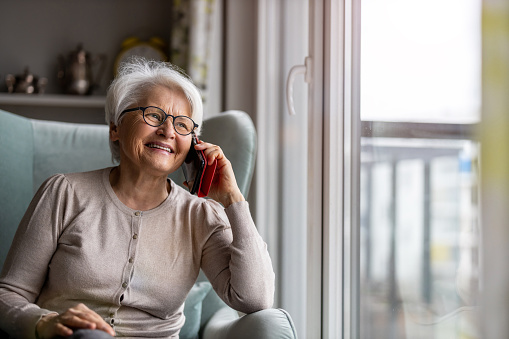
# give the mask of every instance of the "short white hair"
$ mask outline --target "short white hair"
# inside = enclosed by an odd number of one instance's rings
[[[121,120],[120,116],[122,111],[132,106],[134,106],[145,99],[151,89],[157,86],[165,87],[171,90],[181,90],[185,95],[190,104],[191,110],[191,119],[200,126],[194,131],[196,135],[200,134],[203,117],[203,107],[202,98],[199,90],[192,81],[182,70],[168,62],[150,61],[140,57],[135,57],[126,62],[121,64],[118,71],[118,74],[109,87],[107,93],[105,111],[105,119],[107,124],[113,123],[114,125],[118,126]],[[120,151],[118,141],[114,142],[110,140],[110,147],[113,159],[120,162]]]

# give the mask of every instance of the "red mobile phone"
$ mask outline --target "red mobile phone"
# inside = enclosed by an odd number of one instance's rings
[[[214,176],[217,163],[217,159],[212,165],[208,165],[203,151],[194,149],[194,146],[198,143],[198,139],[194,133],[192,135],[192,140],[190,149],[182,166],[183,172],[191,194],[196,194],[200,197],[203,197],[207,196]]]

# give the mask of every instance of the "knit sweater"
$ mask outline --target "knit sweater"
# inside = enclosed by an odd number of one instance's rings
[[[147,211],[138,211],[127,207],[118,199],[109,182],[110,168],[90,172],[54,175],[45,182],[37,192],[19,226],[0,276],[0,327],[14,337],[25,338],[34,337],[36,323],[41,316],[53,312],[61,313],[78,303],[83,303],[103,317],[115,329],[117,336],[151,338],[176,338],[184,323],[183,304],[188,293],[195,282],[201,268],[217,293],[229,306],[241,312],[249,313],[272,306],[274,291],[274,274],[266,245],[260,237],[252,220],[247,202],[238,202],[225,209],[215,201],[194,196],[170,180],[170,194],[160,206]]]

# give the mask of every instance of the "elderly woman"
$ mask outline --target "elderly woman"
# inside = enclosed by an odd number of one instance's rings
[[[203,151],[209,165],[217,160],[217,168],[208,199],[199,198],[168,179],[168,174],[179,170],[191,146],[192,133],[198,134],[202,118],[202,105],[199,92],[189,79],[168,64],[136,60],[125,65],[111,85],[107,94],[106,119],[110,127],[109,137],[113,158],[119,161],[119,166],[84,173],[60,174],[50,177],[37,192],[20,224],[0,278],[0,328],[16,338],[46,338],[76,336],[81,332],[93,338],[115,336],[153,338],[177,338],[184,323],[183,304],[201,268],[220,297],[233,308],[246,314],[272,306],[274,292],[274,276],[266,245],[258,234],[250,214],[248,206],[237,185],[231,165],[219,146],[200,141],[194,148]]]

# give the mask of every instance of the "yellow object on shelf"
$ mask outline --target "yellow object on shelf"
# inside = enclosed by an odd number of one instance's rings
[[[145,58],[149,60],[162,61],[167,61],[168,57],[165,51],[166,44],[161,38],[157,37],[151,37],[148,41],[144,41],[136,37],[129,37],[121,43],[122,48],[115,60],[114,67],[114,72],[116,76],[119,67],[121,63],[126,61],[130,58],[135,56],[139,56]]]

